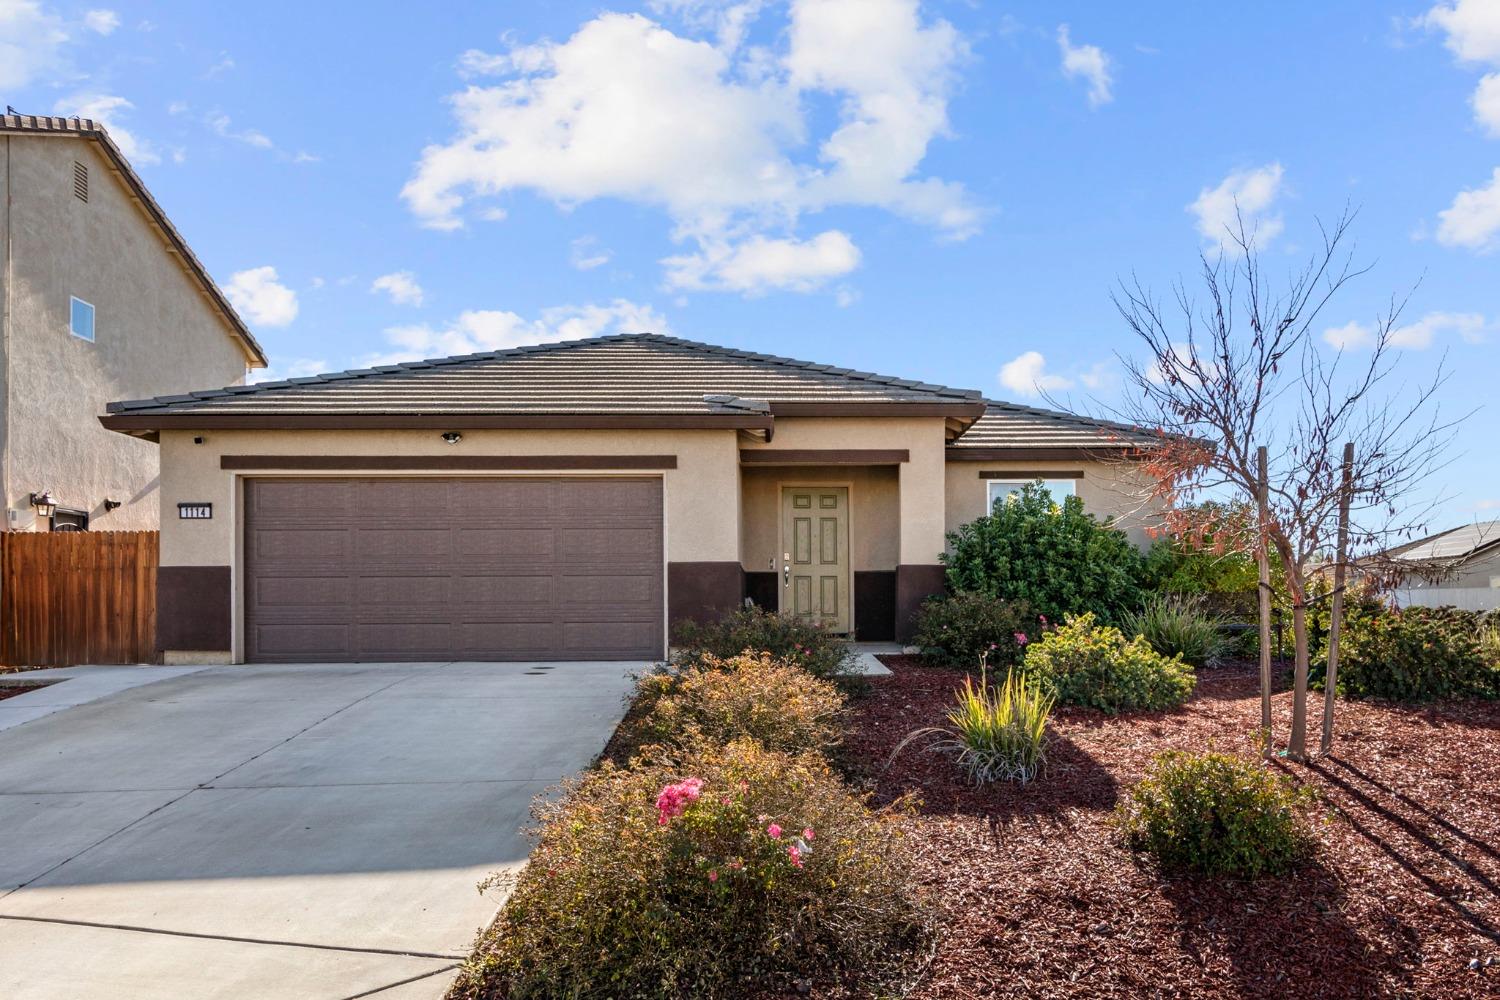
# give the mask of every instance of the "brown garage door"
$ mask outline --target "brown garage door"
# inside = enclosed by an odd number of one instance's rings
[[[406,478],[254,479],[247,481],[244,543],[246,656],[251,662],[634,659],[661,657],[663,650],[662,482],[656,478],[550,478]]]

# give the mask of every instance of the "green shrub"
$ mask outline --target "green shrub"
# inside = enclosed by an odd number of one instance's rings
[[[1064,614],[1094,611],[1109,622],[1140,603],[1141,555],[1122,532],[1084,512],[1082,501],[1074,495],[1057,505],[1040,484],[1030,484],[995,506],[994,511],[948,534],[949,550],[943,555],[949,592],[971,592],[1025,602],[1034,612],[1059,621]]]
[[[1422,702],[1444,698],[1500,698],[1500,665],[1487,660],[1481,644],[1479,615],[1453,608],[1410,607],[1399,611],[1385,610],[1374,617],[1350,619],[1341,639],[1341,654],[1337,681],[1340,694],[1353,698],[1375,698],[1401,702]],[[1322,688],[1326,679],[1326,658],[1312,679],[1315,685]]]
[[[677,671],[645,675],[638,683],[638,697],[646,708],[629,739],[636,745],[654,742],[681,748],[703,743],[724,744],[743,738],[752,739],[768,749],[794,753],[829,750],[840,741],[844,697],[835,685],[765,654],[744,654],[724,660],[705,654],[696,665]]]
[[[675,631],[673,664],[679,667],[693,666],[707,656],[727,660],[747,651],[768,653],[776,659],[796,665],[818,677],[835,678],[850,674],[855,656],[852,646],[847,641],[816,624],[789,614],[772,613],[756,608],[743,608],[710,623],[699,623],[689,620],[679,623]]]
[[[1288,779],[1244,758],[1218,753],[1190,753],[1175,751],[1158,755],[1150,771],[1118,807],[1117,818],[1129,847],[1152,855],[1163,868],[1192,870],[1209,874],[1252,876],[1285,872],[1311,853],[1314,843],[1307,829],[1304,813],[1311,800],[1311,791],[1296,789]]]
[[[1009,779],[1024,784],[1038,777],[1045,763],[1046,727],[1055,699],[1022,675],[1011,672],[1000,688],[989,687],[983,675],[977,687],[967,675],[962,689],[958,694],[958,704],[949,714],[961,768],[976,784]]]
[[[1024,664],[1025,672],[1050,691],[1063,703],[1097,708],[1111,714],[1133,710],[1160,710],[1178,707],[1186,701],[1196,686],[1192,669],[1179,658],[1159,655],[1142,638],[1127,639],[1117,628],[1099,625],[1092,614],[1069,617],[1062,626],[1044,632],[1038,641],[1028,646]]]
[[[1121,629],[1126,634],[1142,636],[1157,653],[1167,657],[1177,656],[1195,667],[1207,666],[1219,661],[1230,647],[1226,632],[1227,622],[1221,617],[1207,611],[1201,598],[1192,596],[1161,595],[1148,599],[1140,611],[1124,615]]]
[[[909,814],[903,810],[874,812],[845,787],[819,755],[789,756],[745,740],[720,748],[703,747],[682,760],[640,759],[628,770],[607,765],[570,784],[561,802],[538,807],[539,842],[529,865],[517,876],[495,880],[515,888],[466,970],[457,995],[505,997],[509,1000],[723,997],[792,988],[791,977],[834,978],[871,996],[882,974],[897,967],[928,939],[931,902],[920,891],[910,843]]]
[[[1478,643],[1482,660],[1494,669],[1500,670],[1500,616],[1491,611],[1480,623],[1477,634]]]
[[[914,642],[920,649],[924,660],[935,665],[961,669],[975,669],[983,659],[991,668],[1007,668],[1019,664],[1023,656],[1026,642],[1038,635],[1045,622],[1032,614],[1026,603],[975,593],[958,593],[929,599],[923,603],[915,623]]]

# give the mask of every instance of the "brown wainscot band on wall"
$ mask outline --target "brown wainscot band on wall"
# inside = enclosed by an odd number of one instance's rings
[[[744,595],[765,611],[775,612],[779,610],[779,598],[780,574],[774,571],[744,571]]]
[[[369,470],[404,471],[490,471],[516,470],[537,471],[597,470],[664,470],[677,468],[677,455],[435,455],[431,456],[357,455],[321,456],[293,455],[222,455],[219,466],[225,470],[340,471]]]
[[[740,462],[744,465],[895,465],[910,461],[909,449],[797,449],[765,448],[765,449],[740,449]]]
[[[706,562],[669,562],[667,569],[669,640],[672,628],[680,621],[710,622],[738,608],[744,595],[744,571],[738,561]]]
[[[908,642],[913,636],[916,615],[923,601],[929,597],[942,594],[945,588],[945,568],[940,565],[898,565],[895,575],[895,624],[897,641]]]
[[[159,651],[229,651],[232,643],[232,575],[230,566],[159,566],[157,573],[157,647]]]
[[[853,572],[854,606],[854,637],[860,641],[892,641],[895,637],[896,601],[896,572],[891,570],[881,571],[858,571]]]

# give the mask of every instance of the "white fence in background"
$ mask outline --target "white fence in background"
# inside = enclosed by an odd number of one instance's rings
[[[1396,603],[1399,607],[1414,606],[1438,607],[1450,606],[1473,611],[1484,611],[1500,607],[1500,588],[1484,587],[1450,588],[1434,587],[1399,588],[1394,591]]]

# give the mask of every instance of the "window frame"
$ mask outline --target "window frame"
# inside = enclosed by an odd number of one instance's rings
[[[1005,496],[1017,493],[1024,485],[1038,483],[1038,478],[1015,479],[999,478],[985,478],[986,514],[993,513],[997,499],[994,494],[994,487],[999,486],[1009,487]],[[1040,479],[1041,483],[1052,495],[1054,501],[1060,505],[1067,496],[1077,496],[1080,479],[1075,477],[1053,479]],[[1057,484],[1068,484],[1069,492],[1060,496],[1052,489]]]
[[[96,343],[97,331],[97,309],[92,303],[75,295],[70,295],[69,331],[72,336],[88,343]],[[87,336],[77,331],[75,321],[75,316],[78,304],[88,309],[89,331]]]

